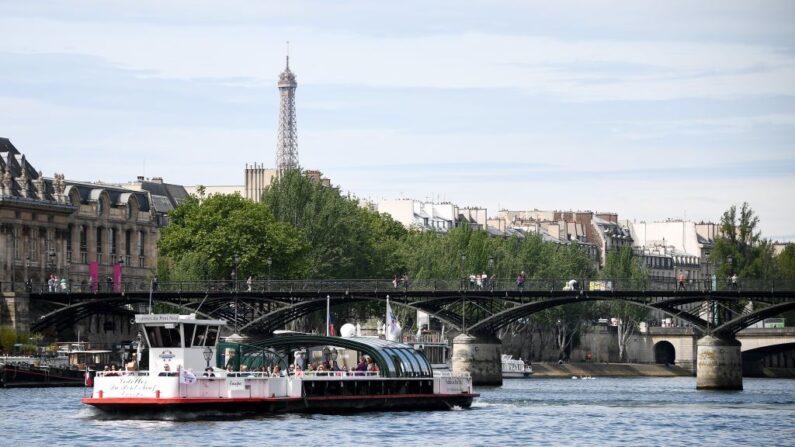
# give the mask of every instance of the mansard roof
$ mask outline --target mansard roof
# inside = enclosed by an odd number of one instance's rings
[[[67,187],[77,189],[82,203],[89,203],[97,201],[103,193],[107,193],[110,200],[110,204],[114,206],[124,206],[133,195],[138,201],[138,209],[143,212],[150,212],[151,204],[145,191],[135,191],[112,185],[100,183],[80,182],[67,180]]]

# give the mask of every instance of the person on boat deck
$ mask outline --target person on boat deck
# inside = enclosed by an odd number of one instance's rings
[[[330,370],[331,371],[341,371],[341,369],[338,364],[336,360],[332,363]]]
[[[367,371],[370,372],[379,372],[379,368],[378,367],[372,359],[368,357],[367,360]]]
[[[363,372],[367,370],[367,362],[365,357],[362,357],[356,367],[355,371],[359,372]]]
[[[302,369],[299,365],[295,365],[295,369],[294,369],[296,377],[300,377],[304,376],[304,373]]]
[[[273,371],[271,375],[273,377],[281,377],[281,369],[279,365],[276,365],[273,369]]]

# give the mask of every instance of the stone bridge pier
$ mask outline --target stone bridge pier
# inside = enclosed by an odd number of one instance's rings
[[[501,341],[495,335],[487,334],[461,334],[453,339],[452,364],[453,373],[468,372],[472,377],[474,385],[502,385]]]
[[[743,390],[741,342],[733,338],[721,338],[708,335],[699,339],[697,343],[697,366],[696,370],[698,390]]]

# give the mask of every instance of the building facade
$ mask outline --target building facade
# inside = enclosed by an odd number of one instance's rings
[[[146,289],[157,265],[157,243],[160,227],[167,224],[167,214],[187,193],[180,186],[163,184],[162,179],[147,183],[141,178],[137,188],[108,184],[72,181],[59,173],[50,178],[36,170],[8,139],[0,138],[0,169],[3,175],[0,206],[0,289],[9,292],[52,290],[48,282],[53,275],[59,278],[58,290],[63,279],[68,290],[89,291],[103,287]]]

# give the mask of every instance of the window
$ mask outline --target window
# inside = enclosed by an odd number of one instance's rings
[[[210,326],[209,328],[208,326],[207,337],[205,343],[206,346],[215,346],[219,331],[219,326]]]
[[[102,238],[103,240],[103,229],[102,227],[98,227],[96,231],[96,251],[98,255],[102,253],[103,251]]]
[[[81,252],[86,252],[87,250],[87,229],[85,225],[81,225],[79,229],[79,248]]]
[[[138,256],[143,256],[145,255],[144,250],[145,252],[144,246],[145,248],[145,234],[142,230],[138,232]]]
[[[66,234],[64,235],[66,244],[66,248],[67,252],[71,252],[72,250],[72,236],[73,228],[72,224],[69,224],[68,227]]]
[[[13,241],[14,259],[16,260],[20,259],[19,240],[19,232],[17,227],[15,227],[14,226],[12,236],[13,234]]]
[[[131,254],[131,239],[132,235],[131,234],[131,230],[127,230],[125,233],[125,239],[124,254],[128,256]]]
[[[96,206],[97,212],[97,216],[101,216],[103,212],[103,201],[101,197],[99,198],[98,198]]]
[[[214,347],[216,342],[219,330],[218,326],[201,326],[196,326],[195,333],[193,337],[192,346],[207,346]],[[189,333],[186,328],[186,338]]]
[[[159,348],[166,347],[177,348],[182,347],[179,330],[175,327],[173,328],[169,328],[162,326],[148,326],[146,329],[150,347]]]
[[[28,259],[32,261],[38,261],[38,240],[35,234],[30,234],[28,238]]]
[[[187,324],[182,324],[186,347],[190,347],[191,345],[191,341],[194,337],[194,330],[197,326],[194,324],[185,323]]]
[[[109,228],[108,234],[110,249],[110,254],[112,255],[116,255],[117,253],[117,230],[114,228]],[[113,256],[111,256],[112,260]]]

